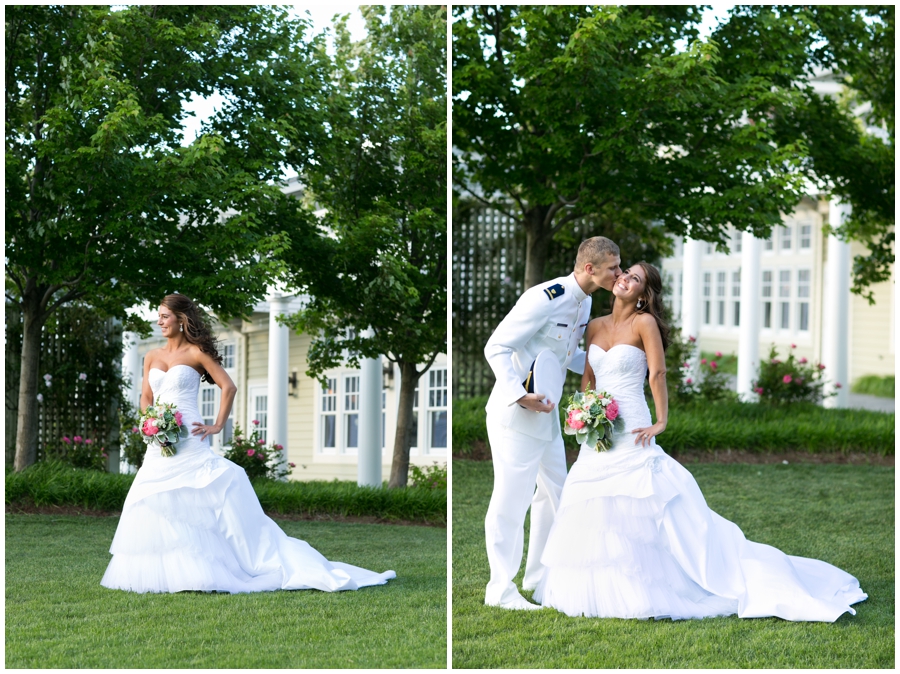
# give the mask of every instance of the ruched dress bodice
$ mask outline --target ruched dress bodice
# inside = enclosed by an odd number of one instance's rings
[[[533,599],[572,616],[635,618],[697,618],[735,614],[741,617],[775,616],[796,621],[833,621],[846,612],[855,613],[851,605],[867,598],[853,576],[823,561],[788,555],[770,546],[748,541],[737,526],[710,510],[691,473],[661,450],[654,438],[647,447],[636,443],[632,430],[653,424],[642,389],[647,367],[646,354],[636,346],[616,345],[607,352],[591,344],[587,359],[595,374],[597,391],[606,391],[617,400],[625,429],[614,437],[611,449],[600,452],[584,444],[566,480],[555,519],[540,561],[546,566]]]
[[[173,592],[193,590],[235,593],[286,589],[351,590],[384,583],[395,576],[394,571],[379,573],[345,563],[331,562],[304,541],[287,536],[263,511],[243,468],[213,452],[209,442],[190,434],[195,422],[202,422],[197,403],[201,375],[189,365],[175,365],[165,371],[151,367],[148,378],[155,402],[175,404],[190,435],[177,441],[175,456],[164,457],[157,445],[150,445],[126,499],[110,552],[114,555],[101,582],[104,587],[140,592]]]

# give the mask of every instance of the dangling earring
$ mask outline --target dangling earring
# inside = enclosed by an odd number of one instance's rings
[[[182,332],[183,332],[183,324],[180,324],[180,328],[179,331]]]
[[[642,308],[643,304],[643,300],[639,299],[637,304],[636,307],[639,311]]]

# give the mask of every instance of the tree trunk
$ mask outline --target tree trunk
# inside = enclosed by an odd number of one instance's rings
[[[420,375],[414,363],[399,362],[401,377],[400,383],[398,416],[391,470],[388,488],[406,487],[409,469],[409,457],[413,416],[413,407],[416,384]]]
[[[38,411],[37,395],[38,391],[42,329],[47,317],[39,305],[40,293],[33,293],[32,297],[24,297],[22,301],[23,321],[23,330],[19,387],[16,448],[14,470],[18,472],[35,463],[37,450]]]
[[[552,229],[552,223],[545,223],[545,219],[549,210],[548,206],[535,206],[526,211],[524,215],[524,222],[526,234],[526,258],[524,288],[528,289],[546,280],[544,276],[545,269],[549,254],[549,246]]]

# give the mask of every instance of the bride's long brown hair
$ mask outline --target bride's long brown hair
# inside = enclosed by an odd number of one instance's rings
[[[658,326],[662,340],[664,351],[668,348],[670,341],[669,336],[670,328],[663,318],[664,312],[662,297],[662,281],[661,276],[657,268],[648,262],[640,261],[635,264],[644,270],[646,279],[643,294],[645,299],[635,313],[647,313],[653,316]],[[612,295],[611,308],[615,302],[615,295]]]
[[[178,293],[165,296],[161,304],[171,310],[179,320],[183,329],[183,336],[189,343],[198,346],[202,352],[207,354],[220,364],[224,361],[217,349],[218,341],[212,332],[204,315],[197,305],[190,298]],[[200,378],[211,384],[216,383],[208,372],[204,371]]]

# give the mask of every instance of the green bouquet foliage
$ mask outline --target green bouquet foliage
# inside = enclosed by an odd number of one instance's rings
[[[255,427],[248,437],[242,431],[241,427],[236,425],[232,439],[223,455],[227,459],[240,466],[245,470],[249,479],[259,478],[277,480],[291,474],[295,464],[289,462],[285,468],[282,459],[283,449],[282,445],[274,443],[267,447]],[[254,420],[254,425],[258,425],[258,421]]]
[[[796,359],[793,352],[795,345],[791,345],[791,349],[785,362],[777,358],[777,351],[774,345],[770,349],[768,360],[761,362],[758,380],[753,381],[753,388],[762,401],[778,404],[798,402],[820,403],[822,399],[836,394],[824,394],[823,389],[825,383],[824,376],[825,365],[819,363],[814,365],[804,357]],[[841,383],[837,382],[835,386],[840,388]]]

